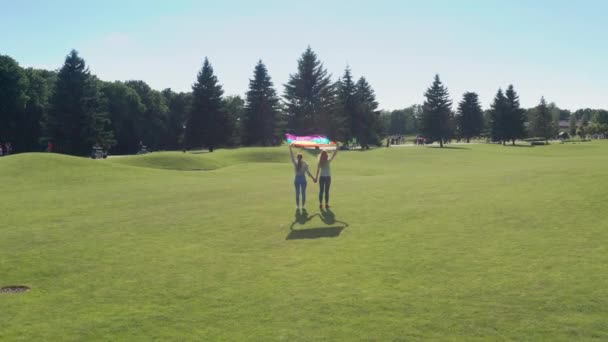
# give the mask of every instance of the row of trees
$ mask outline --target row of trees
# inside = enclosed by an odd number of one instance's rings
[[[569,131],[570,135],[578,135],[582,137],[589,135],[601,135],[605,137],[608,136],[608,110],[598,109],[600,110],[582,109],[572,113],[569,117]]]
[[[108,82],[100,80],[89,71],[84,60],[73,49],[58,71],[23,69],[9,56],[0,57],[0,141],[12,142],[17,152],[41,150],[50,140],[56,152],[85,156],[96,143],[116,154],[136,153],[143,144],[154,150],[204,147],[212,151],[219,146],[254,145],[268,146],[282,144],[284,132],[299,134],[324,134],[343,142],[355,142],[366,148],[380,142],[382,127],[374,91],[364,77],[354,80],[350,68],[346,68],[343,76],[335,82],[309,46],[298,61],[296,73],[292,74],[284,88],[283,97],[279,97],[264,62],[259,61],[249,82],[249,89],[244,99],[239,96],[226,96],[209,60],[206,57],[190,93],[177,93],[169,89],[156,91],[142,81]]]
[[[190,103],[189,94],[177,94],[168,89],[161,92],[151,89],[144,81],[103,82],[90,73],[84,61],[73,50],[66,58],[64,65],[57,71],[36,70],[31,68],[23,69],[10,57],[0,55],[0,142],[10,142],[16,152],[41,151],[48,141],[52,141],[56,151],[77,155],[88,155],[93,145],[97,143],[112,149],[116,153],[136,153],[142,140],[154,148],[178,148],[184,118]]]
[[[16,152],[40,150],[51,140],[56,151],[78,155],[87,155],[94,144],[99,144],[116,154],[136,153],[143,143],[153,150],[207,147],[210,151],[219,146],[255,145],[266,146],[281,144],[285,132],[300,134],[324,134],[339,142],[360,144],[364,149],[379,143],[384,135],[422,134],[429,140],[442,144],[451,138],[466,139],[483,136],[504,144],[527,136],[549,138],[557,135],[560,121],[570,120],[570,135],[608,134],[608,111],[585,109],[572,113],[542,99],[537,107],[530,109],[521,108],[518,95],[511,84],[506,91],[498,90],[489,110],[483,111],[477,94],[471,91],[464,94],[455,111],[447,89],[437,75],[432,85],[426,91],[424,104],[390,112],[379,112],[373,88],[363,76],[356,81],[349,66],[335,82],[310,47],[298,59],[296,72],[291,74],[280,98],[262,60],[256,64],[245,98],[238,96],[226,96],[210,62],[206,58],[191,91],[177,93],[169,89],[156,91],[142,81],[105,82],[94,76],[76,51],[71,51],[58,71],[23,69],[10,57],[0,55],[0,142],[11,142]]]
[[[506,91],[499,89],[489,110],[484,112],[481,107],[477,94],[473,92],[464,93],[462,101],[458,105],[457,112],[452,112],[452,103],[447,89],[442,83],[437,74],[431,87],[425,93],[426,100],[422,107],[418,122],[420,132],[430,141],[438,141],[442,148],[444,142],[453,138],[464,139],[469,142],[471,138],[484,136],[496,142],[506,143],[510,142],[514,145],[516,140],[528,137],[535,137],[547,140],[557,136],[559,131],[559,122],[570,119],[569,130],[571,135],[578,134],[582,136],[589,134],[595,134],[608,135],[608,111],[586,109],[577,111],[573,113],[560,109],[554,103],[548,104],[542,96],[539,105],[528,110],[521,108],[518,95],[513,86],[509,85]]]

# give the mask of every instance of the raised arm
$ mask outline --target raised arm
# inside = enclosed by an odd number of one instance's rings
[[[293,164],[297,163],[295,161],[295,159],[293,154],[292,145],[289,146],[289,147],[289,148],[291,159]]]
[[[330,161],[332,161],[334,159],[338,152],[339,146],[339,144],[336,144],[336,148],[333,153],[329,160]]]

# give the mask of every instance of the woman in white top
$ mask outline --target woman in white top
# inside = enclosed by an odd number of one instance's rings
[[[304,161],[301,153],[297,154],[296,158],[294,158],[293,150],[290,144],[290,154],[292,162],[294,166],[295,172],[295,176],[294,183],[296,191],[296,209],[299,209],[300,201],[300,193],[302,200],[302,209],[305,209],[306,195],[306,189],[307,185],[306,174],[308,174],[316,183],[316,178],[313,177],[309,170],[308,164]]]
[[[318,179],[320,187],[319,198],[319,208],[322,210],[323,194],[325,198],[325,208],[329,210],[329,193],[331,182],[331,175],[330,164],[333,160],[338,152],[339,146],[337,146],[333,153],[331,157],[328,157],[327,151],[323,150],[319,156],[319,160],[316,175],[314,179]]]

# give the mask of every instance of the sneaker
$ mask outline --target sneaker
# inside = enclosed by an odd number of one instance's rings
[[[330,208],[329,204],[326,204],[325,207],[327,209],[329,209]]]
[[[319,206],[319,209],[323,209],[323,205],[321,203]]]

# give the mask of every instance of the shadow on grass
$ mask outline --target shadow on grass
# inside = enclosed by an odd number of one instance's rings
[[[510,143],[506,144],[501,146],[506,147],[534,147],[534,145],[523,143],[524,144],[519,144],[519,143],[514,145]]]
[[[311,239],[324,238],[329,238],[338,237],[344,229],[348,227],[348,223],[336,220],[335,215],[330,209],[322,210],[320,214],[315,214],[310,217],[308,213],[305,209],[301,211],[297,209],[294,222],[290,225],[290,232],[285,240]],[[303,225],[310,221],[315,217],[319,217],[326,226],[303,229],[293,229],[297,225]]]
[[[504,146],[507,147],[514,147],[512,148],[520,147],[524,147],[529,148],[534,147],[533,145],[529,144],[519,144],[511,145],[513,144],[508,144]]]
[[[469,147],[455,146],[447,146],[445,144],[443,148],[439,146],[428,146],[428,148],[435,149],[447,149],[464,150],[470,150],[470,148]]]

